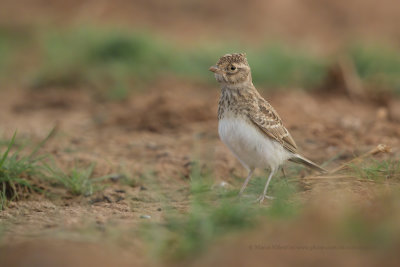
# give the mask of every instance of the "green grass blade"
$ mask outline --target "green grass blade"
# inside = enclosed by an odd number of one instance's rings
[[[30,159],[32,159],[36,154],[41,147],[43,147],[44,144],[52,137],[53,137],[56,132],[56,128],[57,128],[56,126],[52,128],[52,129],[46,137],[36,146],[28,157]]]
[[[6,151],[4,153],[0,161],[0,168],[2,167],[8,155],[10,150],[14,143],[16,135],[17,132],[15,131],[11,140],[8,146]]]

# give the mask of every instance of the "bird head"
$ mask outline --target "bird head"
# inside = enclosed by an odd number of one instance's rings
[[[247,61],[245,53],[235,53],[233,54],[227,54],[221,57],[215,65],[209,68],[210,71],[214,72],[216,80],[220,83],[230,84],[234,85],[246,82],[251,82],[251,75],[250,68]]]

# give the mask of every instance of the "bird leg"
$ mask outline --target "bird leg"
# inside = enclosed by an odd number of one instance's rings
[[[281,168],[282,173],[284,178],[287,178],[283,165]]]
[[[254,169],[250,169],[250,170],[247,177],[246,177],[245,181],[240,190],[239,195],[240,197],[247,186],[248,183],[253,173]]]
[[[269,199],[273,199],[273,197],[269,196],[266,195],[269,184],[271,180],[271,179],[276,172],[278,170],[274,169],[271,169],[271,171],[266,183],[263,193],[258,199],[259,203],[261,204],[264,200],[265,198]]]

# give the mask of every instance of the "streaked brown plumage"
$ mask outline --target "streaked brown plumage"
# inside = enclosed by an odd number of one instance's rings
[[[210,67],[210,71],[214,72],[216,80],[221,84],[221,95],[218,108],[219,130],[220,136],[222,140],[231,150],[249,171],[249,174],[240,192],[241,194],[246,186],[251,176],[254,169],[258,167],[271,167],[271,173],[269,177],[263,194],[260,198],[261,203],[265,197],[269,182],[273,175],[285,160],[290,160],[325,173],[325,170],[299,154],[297,146],[295,142],[288,131],[284,126],[281,119],[275,110],[258,92],[252,83],[251,72],[245,54],[227,54],[220,58],[215,66]]]

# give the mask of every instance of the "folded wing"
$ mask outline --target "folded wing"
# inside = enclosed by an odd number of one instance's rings
[[[251,122],[256,126],[268,137],[280,143],[286,149],[291,152],[295,154],[297,153],[297,146],[295,142],[288,131],[283,125],[282,121],[277,113],[269,103],[265,100],[261,98],[257,101],[256,108],[249,110],[248,116]]]

